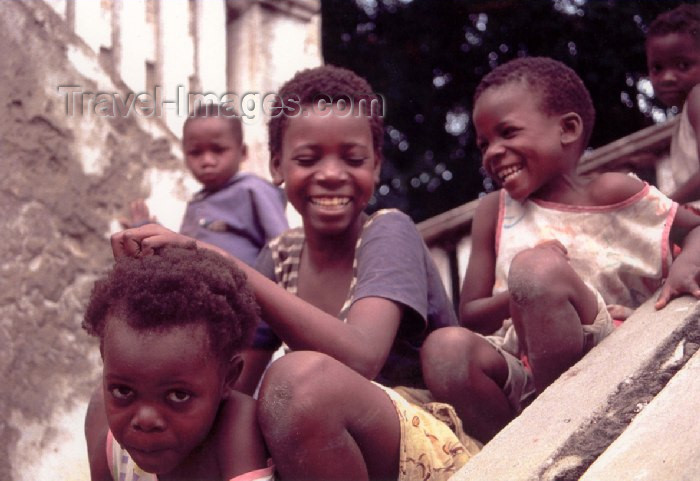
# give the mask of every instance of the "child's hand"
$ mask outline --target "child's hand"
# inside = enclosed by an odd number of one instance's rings
[[[132,201],[129,205],[129,212],[126,216],[119,219],[121,226],[125,229],[133,228],[142,226],[146,224],[155,222],[155,218],[151,217],[148,207],[146,204],[144,199],[139,199]]]
[[[656,309],[662,309],[674,298],[684,294],[690,294],[700,299],[700,286],[697,279],[700,275],[700,262],[688,258],[682,253],[671,266],[668,277],[662,287],[655,305]]]
[[[634,311],[634,309],[621,305],[616,304],[606,305],[609,314],[614,320],[623,321],[630,317]]]
[[[196,246],[196,242],[191,238],[169,230],[164,227],[157,224],[148,224],[141,227],[125,230],[112,235],[111,242],[114,257],[116,258],[124,256],[141,257],[154,254],[158,249],[168,245],[174,245],[186,247],[192,247]]]

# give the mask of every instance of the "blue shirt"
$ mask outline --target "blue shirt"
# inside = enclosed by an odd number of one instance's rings
[[[220,189],[214,192],[202,190],[195,194],[187,206],[180,230],[182,234],[220,247],[249,265],[253,266],[261,249],[271,239],[276,237],[288,228],[285,212],[286,200],[283,191],[266,180],[251,173],[237,173]]]
[[[391,300],[405,307],[396,337],[384,366],[375,381],[389,387],[402,386],[424,388],[419,352],[427,335],[438,328],[457,325],[457,318],[432,258],[412,220],[400,211],[390,209],[376,212],[366,221],[356,247],[354,277],[344,305],[338,316],[340,320],[344,320],[352,304],[359,299],[366,297],[380,297]],[[288,231],[270,243],[259,255],[256,269],[291,292],[296,295],[298,266],[304,239],[303,229],[297,228]],[[261,322],[257,328],[252,347],[264,350],[275,350],[282,342],[265,322]]]

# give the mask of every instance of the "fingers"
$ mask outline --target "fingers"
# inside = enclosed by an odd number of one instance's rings
[[[671,298],[671,291],[667,284],[664,284],[658,297],[655,304],[655,309],[658,310],[663,308],[667,305]]]
[[[111,236],[110,241],[113,253],[115,259],[122,256],[141,257],[153,254],[155,249],[167,243],[167,238],[161,234],[170,232],[161,226],[154,224],[149,224],[141,227],[125,230],[117,233]]]
[[[658,310],[663,308],[673,299],[681,294],[689,294],[698,299],[700,299],[700,287],[696,281],[693,281],[681,289],[670,287],[669,283],[667,282],[663,285],[655,304],[655,308]]]

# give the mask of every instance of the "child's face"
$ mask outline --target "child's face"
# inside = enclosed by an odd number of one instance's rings
[[[183,147],[187,166],[198,181],[208,190],[216,190],[222,187],[239,169],[240,163],[246,158],[246,149],[233,133],[229,119],[217,117],[191,118],[185,125],[183,133]]]
[[[120,319],[112,317],[108,321],[103,343],[103,390],[108,424],[115,438],[141,468],[148,472],[166,474],[180,465],[196,447],[202,444],[210,432],[225,391],[223,369],[209,350],[209,334],[204,326],[197,324],[169,328],[165,331],[145,332],[133,329]]]
[[[360,215],[367,206],[380,172],[380,161],[375,154],[369,119],[357,113],[339,112],[334,109],[322,114],[309,107],[301,115],[289,118],[283,136],[279,157],[272,160],[271,168],[274,180],[279,183],[284,182],[288,199],[303,218],[305,227],[323,235],[335,235],[347,233],[348,229],[359,229]]]
[[[675,106],[681,108],[686,99],[688,94],[696,84],[700,83],[700,47],[691,35],[680,33],[673,33],[665,35],[652,37],[647,40],[646,48],[648,69],[655,96],[667,107]]]
[[[484,91],[477,100],[473,114],[477,137],[477,144],[482,154],[483,165],[489,175],[500,183],[514,199],[522,201],[548,184],[550,180],[561,174],[565,164],[562,158],[560,116],[547,115],[540,107],[539,94],[533,94],[532,89],[525,82],[513,82],[500,86],[492,87]]]

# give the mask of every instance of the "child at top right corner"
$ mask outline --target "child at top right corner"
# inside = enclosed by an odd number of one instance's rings
[[[646,52],[649,73],[655,96],[667,107],[674,107],[680,110],[680,120],[673,132],[669,158],[657,170],[659,186],[672,199],[682,204],[689,204],[696,208],[700,207],[700,148],[698,142],[700,135],[700,65],[700,5],[683,4],[658,16],[649,26],[646,42]],[[666,176],[662,177],[665,168],[670,171]]]
[[[500,66],[484,77],[476,90],[473,118],[484,168],[503,188],[482,198],[476,210],[472,232],[473,246],[462,290],[459,309],[461,327],[447,327],[431,333],[421,352],[425,381],[437,400],[453,405],[472,435],[486,443],[535,397],[614,329],[609,306],[637,307],[662,287],[655,306],[662,309],[672,298],[685,293],[700,297],[697,279],[700,268],[700,218],[635,177],[619,173],[603,173],[591,178],[577,175],[577,165],[593,130],[594,110],[587,88],[573,70],[554,59],[533,57],[514,60]],[[670,240],[683,244],[682,253],[671,263]]]

